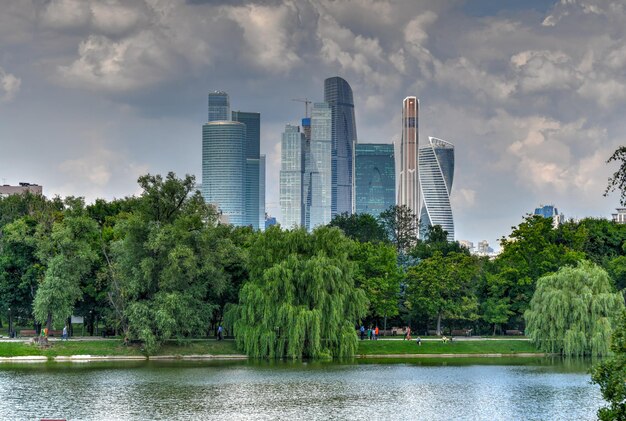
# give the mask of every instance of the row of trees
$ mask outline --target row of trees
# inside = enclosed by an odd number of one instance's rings
[[[240,347],[253,356],[296,356],[351,355],[357,345],[351,339],[355,325],[410,325],[415,329],[471,328],[480,333],[494,333],[506,329],[524,330],[529,307],[540,278],[586,260],[609,272],[605,280],[610,290],[626,287],[626,226],[595,218],[566,223],[555,229],[551,220],[536,216],[526,217],[501,244],[504,251],[494,260],[473,256],[456,242],[447,242],[447,233],[438,226],[431,227],[426,239],[415,238],[417,220],[406,207],[393,207],[376,218],[366,214],[336,216],[329,225],[308,233],[302,230],[285,231],[276,226],[263,233],[218,223],[216,212],[194,189],[194,177],[179,179],[172,172],[165,177],[147,175],[138,179],[143,192],[140,196],[85,205],[81,198],[52,199],[31,195],[0,198],[0,313],[28,323],[62,326],[71,314],[84,315],[91,326],[98,318],[124,336],[142,341],[149,351],[156,349],[163,340],[205,336],[213,326],[224,322],[236,335]]]

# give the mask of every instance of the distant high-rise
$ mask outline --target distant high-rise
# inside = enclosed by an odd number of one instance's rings
[[[429,142],[419,148],[418,166],[419,170],[419,180],[422,197],[422,206],[420,216],[420,238],[425,238],[428,231],[429,226],[440,225],[448,234],[447,239],[453,242],[455,237],[453,216],[450,201],[450,197],[454,173],[454,147],[451,143],[432,137],[428,137]]]
[[[304,225],[309,231],[318,226],[328,224],[332,217],[332,109],[327,103],[314,103],[310,123],[310,141],[306,149],[305,188],[304,202],[305,206],[305,216]]]
[[[542,216],[545,218],[551,218],[553,221],[553,226],[556,228],[561,224],[565,222],[565,216],[561,213],[559,213],[558,209],[553,205],[539,205],[541,206],[535,209],[534,214]]]
[[[245,161],[246,159],[245,170],[245,215],[244,226],[251,226],[255,229],[260,229],[264,224],[264,205],[263,212],[259,214],[260,210],[260,186],[261,182],[260,173],[260,114],[256,112],[252,112],[232,111],[232,120],[246,124]],[[261,225],[261,218],[263,218],[263,222]]]
[[[265,229],[265,210],[266,212],[265,203],[265,191],[266,185],[265,181],[266,177],[266,155],[260,155],[259,176],[259,207],[258,211],[259,213],[259,227],[263,232]]]
[[[332,217],[337,214],[354,212],[354,164],[355,146],[357,142],[357,136],[355,120],[353,94],[350,85],[340,77],[332,77],[325,80],[324,87],[324,101],[329,104],[332,112],[332,159],[331,163],[332,173],[332,200],[331,207]]]
[[[206,202],[214,204],[229,223],[239,226],[245,225],[245,179],[246,161],[245,157],[246,141],[246,125],[240,122],[228,121],[214,121],[203,124],[202,161],[202,193]]]
[[[230,105],[228,93],[219,91],[215,91],[208,94],[208,122],[217,121],[229,121],[231,116],[230,109]]]
[[[355,189],[356,213],[367,213],[377,217],[387,209],[395,204],[396,196],[394,150],[393,144],[356,144],[355,173]]]
[[[419,133],[419,100],[413,96],[404,98],[402,110],[402,130],[399,151],[399,165],[398,196],[397,205],[402,206],[407,206],[415,215],[419,215],[420,209],[420,201],[421,195],[419,182],[418,159]]]
[[[287,125],[282,135],[281,150],[281,160],[280,181],[279,185],[280,191],[280,204],[282,216],[282,226],[287,229],[291,229],[303,225],[304,217],[303,186],[303,179],[305,163],[304,149],[305,147],[305,139],[304,134],[300,132],[298,126]]]
[[[18,186],[12,186],[8,184],[0,185],[0,197],[4,197],[12,195],[18,195],[28,193],[35,195],[43,195],[43,189],[41,185],[24,182],[20,182]]]

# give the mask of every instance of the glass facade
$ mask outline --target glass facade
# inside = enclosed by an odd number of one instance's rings
[[[299,130],[298,126],[287,125],[282,135],[281,150],[281,159],[280,182],[279,186],[280,192],[280,204],[282,216],[282,226],[287,229],[291,229],[303,225],[304,215],[303,188],[303,180],[305,161],[305,137]]]
[[[245,185],[245,218],[244,225],[251,226],[255,229],[260,229],[264,224],[264,208],[262,214],[259,214],[261,193],[260,192],[260,121],[260,113],[252,112],[232,111],[232,120],[245,124],[246,128],[245,155],[246,162]],[[263,224],[260,223],[263,216]]]
[[[390,207],[395,205],[396,194],[395,190],[395,173],[394,150],[393,144],[356,144],[355,175],[355,187],[356,213],[367,213],[377,217],[384,211]]]
[[[453,182],[454,170],[454,147],[451,143],[432,137],[428,137],[429,143],[419,148],[419,179],[422,197],[422,206],[420,214],[420,238],[425,238],[429,226],[440,225],[448,234],[448,240],[453,242],[455,237],[453,216],[450,201],[450,195]]]
[[[202,161],[202,194],[207,203],[215,204],[219,210],[229,223],[238,226],[245,225],[245,172],[246,162],[245,158],[246,124],[230,121],[216,121],[203,124]]]
[[[400,206],[407,206],[414,214],[418,215],[420,208],[420,188],[418,164],[419,130],[419,101],[415,96],[410,96],[403,99],[402,116],[402,128],[399,151],[399,173],[397,197],[397,204]]]
[[[217,121],[226,121],[230,120],[230,105],[228,93],[219,91],[215,91],[208,94],[208,122]]]
[[[325,80],[324,87],[324,101],[331,107],[332,124],[331,128],[332,142],[332,156],[331,160],[332,178],[332,199],[331,208],[332,216],[343,213],[353,213],[354,161],[355,146],[357,142],[357,136],[355,120],[353,94],[350,85],[340,77],[332,77]]]
[[[304,224],[309,231],[318,226],[328,224],[332,217],[332,109],[327,103],[314,103],[310,123],[311,140],[308,146],[306,155],[305,184],[305,219]]]
[[[266,155],[260,155],[259,166],[259,207],[258,211],[259,219],[259,229],[265,231],[265,188],[266,166]]]

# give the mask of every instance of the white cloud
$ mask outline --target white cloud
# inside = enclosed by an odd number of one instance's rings
[[[0,66],[0,102],[9,102],[13,100],[16,96],[20,89],[21,85],[21,79],[10,73],[5,72],[5,70]]]

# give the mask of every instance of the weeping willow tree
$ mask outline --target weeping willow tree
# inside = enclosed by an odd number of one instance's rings
[[[366,314],[367,300],[363,291],[355,287],[353,277],[353,264],[348,259],[348,254],[353,244],[336,228],[322,227],[309,234],[302,230],[284,231],[274,227],[258,235],[250,248],[250,281],[243,286],[239,295],[239,304],[230,308],[227,313],[227,323],[232,323],[238,347],[250,356],[275,358],[284,357],[297,358],[346,357],[356,354],[358,344],[354,325]]]
[[[538,280],[536,290],[530,303],[530,307],[525,314],[527,334],[533,343],[544,352],[557,353],[570,356],[579,356],[584,355],[603,356],[609,353],[610,339],[613,326],[624,307],[624,300],[621,294],[614,292],[611,281],[606,271],[590,262],[581,262],[575,267],[564,267],[555,273],[543,277]]]

